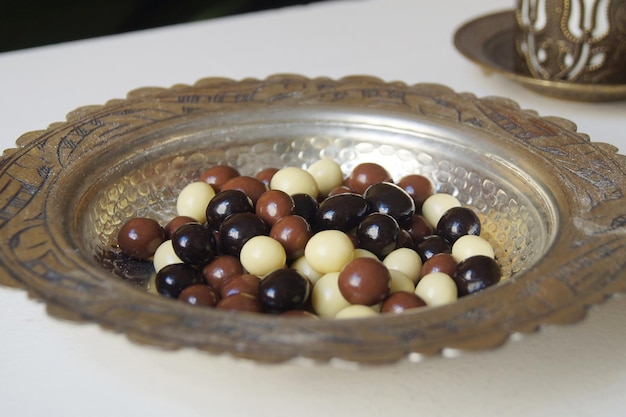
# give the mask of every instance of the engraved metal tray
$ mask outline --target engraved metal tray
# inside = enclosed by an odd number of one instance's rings
[[[324,362],[334,358],[366,363],[382,363],[439,354],[447,349],[485,349],[499,346],[513,334],[535,332],[542,324],[575,322],[583,318],[588,307],[626,289],[624,246],[626,242],[626,160],[613,146],[591,141],[570,120],[541,116],[502,97],[479,98],[434,84],[409,85],[362,76],[339,79],[278,75],[263,80],[210,78],[169,88],[142,88],[103,105],[77,109],[68,115],[67,121],[19,137],[16,148],[5,151],[0,162],[0,284],[24,288],[32,296],[44,301],[51,316],[98,323],[104,328],[120,332],[135,342],[166,348],[188,347],[267,362],[277,362],[302,357]],[[372,161],[385,165],[396,179],[409,172],[430,176],[439,191],[451,193],[480,214],[485,238],[492,242],[505,276],[502,283],[448,305],[365,319],[339,320],[292,318],[200,308],[153,294],[143,271],[109,257],[117,230],[127,217],[140,215],[165,220],[173,216],[176,196],[181,188],[208,166],[218,163],[234,164],[246,175],[269,166],[305,166],[325,155],[338,160],[346,172],[359,162]]]

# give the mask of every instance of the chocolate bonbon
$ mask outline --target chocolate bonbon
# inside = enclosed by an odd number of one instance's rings
[[[356,238],[358,246],[373,253],[378,257],[382,259],[391,252],[396,249],[400,232],[400,228],[396,220],[388,214],[380,213],[371,213],[363,219],[356,230]]]
[[[118,233],[118,243],[121,250],[132,258],[141,259],[147,259],[153,256],[158,247],[162,244],[166,237],[165,229],[156,221],[148,218],[132,218],[123,225]]]
[[[236,213],[253,213],[255,210],[252,200],[241,190],[231,189],[233,190],[225,190],[218,193],[209,201],[205,211],[207,225],[213,229],[218,230],[223,221],[227,218]]]
[[[216,255],[215,239],[212,232],[206,225],[198,223],[193,222],[182,225],[174,232],[171,239],[173,249],[176,254],[183,262],[195,265],[202,265],[212,260]]]
[[[193,284],[186,287],[180,292],[178,299],[192,305],[208,307],[215,307],[220,300],[220,296],[214,288],[205,284],[199,283],[197,284]]]
[[[377,259],[366,257],[361,257],[351,261],[342,268],[339,273],[338,282],[339,289],[344,298],[352,304],[360,304],[370,306],[380,303],[387,297],[390,291],[390,285],[391,277],[389,271],[385,265]]]
[[[429,178],[419,175],[406,175],[395,184],[386,168],[372,162],[359,164],[345,177],[336,161],[325,158],[307,167],[265,168],[253,176],[241,176],[237,169],[222,165],[208,168],[193,182],[184,187],[178,197],[176,214],[164,228],[152,220],[144,218],[131,219],[128,223],[147,224],[143,235],[154,234],[159,245],[140,243],[133,248],[123,227],[118,234],[119,248],[130,257],[152,260],[156,274],[154,284],[158,293],[197,306],[259,313],[344,319],[370,316],[383,313],[398,313],[419,308],[442,305],[482,290],[500,281],[501,273],[493,248],[481,234],[480,218],[454,196],[437,192]]]
[[[216,192],[221,191],[224,184],[229,180],[236,177],[240,176],[239,171],[235,168],[231,166],[225,165],[215,165],[207,169],[199,176],[199,180],[203,181],[211,185]]]
[[[319,204],[315,220],[315,226],[317,230],[324,230],[333,229],[347,232],[358,226],[363,218],[370,212],[370,205],[366,199],[361,195],[356,193],[341,193],[327,198]]]

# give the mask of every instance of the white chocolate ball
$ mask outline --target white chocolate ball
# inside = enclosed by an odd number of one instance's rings
[[[444,305],[457,300],[458,296],[457,286],[452,278],[447,274],[440,272],[435,272],[427,274],[421,278],[416,287],[414,292],[425,302],[427,306],[435,306]]]
[[[339,164],[331,158],[323,158],[310,165],[307,171],[313,176],[317,184],[319,192],[323,195],[328,195],[329,192],[343,184],[343,173]]]
[[[397,270],[403,272],[415,285],[419,278],[422,266],[422,262],[421,258],[417,252],[409,248],[398,248],[389,253],[383,260],[383,264],[390,270]]]
[[[341,270],[345,265],[353,259],[354,250],[354,246],[350,238],[343,232],[336,230],[324,230],[313,235],[306,244],[304,255],[312,268],[322,273],[337,272]]]
[[[280,190],[290,195],[298,194],[302,193],[307,194],[314,198],[317,198],[319,192],[316,180],[308,171],[297,167],[287,167],[281,169],[274,174],[270,182],[270,189]]]
[[[364,257],[376,259],[378,259],[378,258],[375,254],[368,250],[361,248],[358,248],[354,249],[353,259]]]
[[[338,312],[351,304],[344,298],[339,289],[338,282],[339,272],[332,272],[325,274],[319,278],[313,287],[311,298],[312,307],[319,316],[323,318],[334,318]]]
[[[472,256],[482,255],[494,258],[495,256],[494,250],[490,243],[482,237],[474,235],[466,235],[459,238],[452,246],[452,255],[455,261],[458,263]]]
[[[390,293],[393,293],[401,291],[410,292],[414,292],[416,286],[414,282],[404,273],[398,270],[394,270],[390,269],[389,272],[391,277],[390,284]]]
[[[461,206],[461,204],[457,198],[449,194],[443,193],[437,193],[428,197],[424,202],[422,206],[422,214],[432,228],[436,228],[439,221],[445,212],[451,208]]]
[[[295,269],[303,275],[308,278],[311,284],[315,284],[323,274],[316,270],[312,268],[304,255],[291,262],[290,268]]]
[[[187,216],[193,218],[201,223],[206,223],[206,210],[209,202],[215,195],[215,191],[212,186],[205,182],[201,181],[197,181],[186,185],[181,191],[178,196],[176,206],[178,216]]]
[[[338,312],[335,316],[336,319],[346,319],[363,318],[376,316],[380,313],[373,308],[369,306],[355,304],[344,308]]]
[[[157,248],[153,257],[153,263],[155,271],[157,272],[167,265],[184,263],[184,261],[179,258],[175,252],[171,240],[166,240]]]
[[[286,264],[286,253],[284,248],[280,242],[268,236],[262,235],[251,237],[242,247],[240,254],[240,261],[245,270],[252,274],[262,278],[274,271],[283,268]]]

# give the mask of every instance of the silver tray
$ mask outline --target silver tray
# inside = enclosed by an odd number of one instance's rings
[[[542,324],[575,322],[583,318],[588,307],[626,289],[624,250],[626,242],[626,160],[613,146],[591,141],[570,121],[553,117],[542,117],[505,98],[480,98],[439,85],[392,83],[365,76],[311,79],[295,75],[275,75],[264,80],[208,78],[191,85],[139,89],[118,100],[73,111],[64,122],[19,137],[16,148],[5,151],[0,163],[0,284],[23,288],[46,303],[48,312],[55,317],[98,323],[139,343],[168,348],[189,347],[267,362],[285,361],[299,356],[325,362],[334,358],[367,363],[382,363],[439,354],[446,349],[484,349],[499,346],[515,333],[535,332]],[[147,215],[163,219],[172,215],[175,197],[182,186],[210,164],[229,163],[250,174],[265,166],[306,165],[324,155],[337,159],[346,171],[361,161],[376,161],[388,167],[395,178],[410,171],[430,176],[440,191],[452,193],[480,214],[486,238],[492,242],[506,277],[500,284],[445,306],[371,318],[348,320],[312,320],[199,308],[152,294],[142,280],[122,279],[106,267],[107,249],[124,219],[134,215]]]

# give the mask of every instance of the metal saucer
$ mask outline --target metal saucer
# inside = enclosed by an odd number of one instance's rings
[[[480,17],[463,24],[456,32],[454,36],[454,43],[457,50],[470,60],[479,65],[488,73],[498,73],[531,90],[541,94],[561,99],[592,102],[626,100],[626,84],[587,84],[540,80],[518,72],[515,68],[514,46],[514,31],[515,13],[513,9]]]

